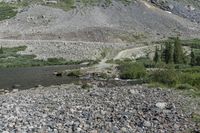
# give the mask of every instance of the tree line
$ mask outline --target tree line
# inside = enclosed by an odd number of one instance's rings
[[[154,57],[153,61],[157,63],[160,62],[165,62],[167,64],[188,64],[188,58],[186,54],[185,52],[184,54],[184,51],[180,41],[179,37],[175,37],[173,42],[166,42],[164,46],[162,44],[160,50],[157,45],[156,48]],[[196,57],[196,56],[193,50],[191,50],[190,59],[189,64],[193,66],[200,65],[199,63],[200,61],[200,57]]]

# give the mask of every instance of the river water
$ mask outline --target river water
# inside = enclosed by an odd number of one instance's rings
[[[16,85],[16,88],[21,89],[26,89],[34,87],[38,85],[47,86],[54,85],[58,85],[63,84],[72,83],[76,80],[79,80],[74,78],[65,76],[59,77],[55,76],[53,73],[56,71],[61,72],[68,69],[80,68],[82,66],[78,65],[70,65],[66,66],[47,66],[37,67],[19,68],[10,68],[0,69],[0,89],[13,89]]]

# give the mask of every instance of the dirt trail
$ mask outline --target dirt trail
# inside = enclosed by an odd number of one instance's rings
[[[123,50],[118,53],[114,58],[114,60],[118,60],[123,59],[130,58],[134,59],[139,57],[144,56],[148,53],[152,52],[154,50],[155,46],[156,45],[153,45],[149,46],[140,46],[136,47]]]

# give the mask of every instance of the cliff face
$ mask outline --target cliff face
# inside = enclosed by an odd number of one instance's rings
[[[190,20],[191,21],[195,22],[200,23],[200,1],[198,0],[187,0],[189,1],[185,0],[181,1],[177,0],[176,1],[172,0],[150,0],[152,1],[148,1],[150,2],[156,6],[157,6],[162,9],[168,11],[169,11],[175,14],[184,18],[186,18]]]

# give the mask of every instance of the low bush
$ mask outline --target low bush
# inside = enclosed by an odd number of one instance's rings
[[[192,86],[196,87],[196,88],[200,89],[200,81],[199,83],[200,79],[200,74],[198,73],[181,73],[179,76],[179,82],[183,84],[185,84],[186,83],[191,85]]]
[[[80,70],[74,70],[70,72],[66,75],[68,76],[75,77],[80,77],[81,73]]]
[[[177,72],[173,69],[160,69],[153,71],[150,75],[150,79],[152,83],[157,83],[155,82],[159,83],[169,86],[173,86],[177,84],[178,80],[178,76]]]
[[[147,68],[155,68],[156,67],[156,63],[154,61],[147,58],[140,58],[136,60],[137,62],[141,63]]]
[[[120,78],[125,79],[135,79],[144,78],[146,75],[146,70],[143,64],[136,63],[130,62],[126,62],[128,63],[123,63],[123,64],[119,66],[120,74]]]

